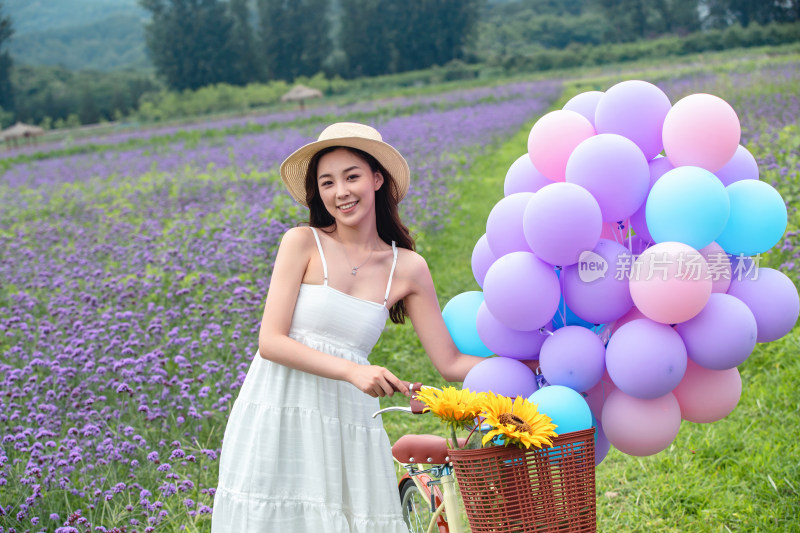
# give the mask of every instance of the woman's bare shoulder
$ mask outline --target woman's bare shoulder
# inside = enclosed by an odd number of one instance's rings
[[[281,240],[281,247],[296,248],[304,248],[308,247],[314,243],[314,236],[311,228],[307,226],[298,226],[289,229],[285,232]]]
[[[416,278],[421,275],[430,276],[429,268],[426,260],[418,253],[412,250],[402,248],[398,248],[398,269],[401,269],[399,273],[405,277]]]

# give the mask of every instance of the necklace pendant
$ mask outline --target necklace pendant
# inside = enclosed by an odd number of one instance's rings
[[[351,271],[351,275],[355,276],[359,267],[353,267]]]

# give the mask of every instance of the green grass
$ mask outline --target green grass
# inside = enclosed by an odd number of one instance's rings
[[[797,389],[800,382],[800,330],[796,329],[776,342],[758,345],[748,360],[739,367],[744,385],[738,408],[722,420],[708,425],[684,422],[677,437],[668,449],[651,457],[631,457],[613,448],[596,470],[598,531],[653,532],[779,532],[800,531],[800,396]],[[441,232],[419,236],[420,249],[430,266],[442,307],[457,293],[480,289],[471,273],[471,252],[476,241],[485,231],[485,221],[492,207],[502,197],[502,183],[509,165],[526,150],[526,139],[531,124],[474,163],[469,175],[461,179],[451,224]],[[439,386],[446,384],[426,357],[410,325],[388,327],[371,358],[377,364],[384,364],[402,378]],[[391,441],[406,433],[442,433],[441,427],[432,416],[413,417],[397,413],[383,417]],[[383,406],[404,403],[398,398],[383,400]],[[790,228],[797,227],[798,215],[793,213]],[[795,190],[797,185],[790,183],[784,188]]]

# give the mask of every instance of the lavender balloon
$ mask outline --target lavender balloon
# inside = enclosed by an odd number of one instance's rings
[[[734,182],[747,179],[755,180],[759,180],[759,172],[758,165],[753,155],[744,146],[739,145],[731,160],[727,163],[719,170],[714,173],[726,187]]]
[[[602,238],[592,250],[583,254],[577,264],[566,267],[563,271],[563,293],[566,304],[579,317],[593,324],[604,324],[614,321],[628,312],[633,305],[633,300],[630,293],[628,277],[633,260],[633,255],[624,245]]]
[[[563,109],[577,112],[582,115],[594,125],[596,109],[599,101],[605,93],[600,91],[588,91],[579,94],[571,98],[563,107]]]
[[[653,84],[639,80],[629,80],[617,84],[608,89],[597,104],[594,123],[598,133],[612,133],[621,135],[633,141],[640,149],[649,161],[663,150],[662,129],[665,118],[671,107],[670,100],[663,91]]]
[[[499,200],[492,209],[487,219],[486,228],[486,234],[489,246],[493,254],[497,257],[513,252],[530,250],[523,231],[523,214],[529,201],[535,193],[524,192],[510,195]]]
[[[538,389],[535,373],[527,366],[518,360],[503,357],[491,357],[480,362],[467,373],[463,382],[463,388],[475,392],[492,392],[512,398],[519,396],[527,398]]]
[[[794,326],[800,313],[800,302],[797,289],[792,281],[786,275],[779,271],[771,268],[758,268],[755,276],[740,278],[734,277],[728,290],[728,294],[735,297],[744,302],[754,315],[757,326],[757,342],[761,343],[774,341],[786,335]]]
[[[514,330],[506,326],[492,315],[484,302],[478,309],[476,321],[478,334],[484,345],[496,355],[522,360],[536,359],[539,355],[541,347],[549,335],[546,331],[542,331],[538,329],[527,331]],[[553,330],[549,324],[545,326],[546,330]]]
[[[687,350],[679,334],[669,326],[655,322],[649,319],[638,319],[625,324],[612,334],[606,349],[606,364],[609,375],[617,387],[626,394],[641,399],[651,399],[660,397],[672,391],[678,384],[686,371],[687,359]]]
[[[493,316],[509,328],[524,331],[536,330],[550,322],[556,311],[560,298],[560,290],[558,278],[551,265],[547,264],[530,252],[513,252],[497,259],[487,272],[484,282],[484,295],[486,306]]]
[[[491,265],[496,259],[496,257],[489,247],[486,234],[484,234],[477,242],[473,249],[471,264],[474,277],[479,286],[483,288],[483,285],[486,273]]]
[[[522,226],[525,238],[529,247],[540,259],[554,265],[564,266],[576,263],[582,252],[593,248],[599,240],[602,229],[602,218],[599,205],[590,192],[575,184],[558,182],[551,184],[541,189],[530,199],[523,213]]]
[[[701,366],[713,370],[723,370],[735,367],[744,362],[755,348],[757,337],[757,323],[753,314],[744,302],[728,294],[712,293],[707,304],[700,313],[693,318],[676,326],[676,330],[685,344],[689,358]]]
[[[509,196],[516,193],[527,192],[535,192],[545,186],[554,183],[535,168],[528,154],[526,152],[516,160],[508,169],[504,182],[504,196]]]
[[[566,326],[557,330],[547,338],[542,346],[539,358],[541,371],[548,383],[552,385],[562,385],[579,392],[588,390],[595,386],[601,379],[605,370],[605,347],[599,336],[590,330],[579,326]]]
[[[565,181],[584,187],[593,195],[600,207],[603,221],[612,222],[625,220],[637,210],[645,200],[649,189],[650,175],[647,160],[640,149],[629,139],[620,135],[606,133],[593,136],[580,143],[574,150],[567,161],[565,176]]]

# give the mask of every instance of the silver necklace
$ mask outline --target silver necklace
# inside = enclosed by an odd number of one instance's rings
[[[354,267],[351,267],[351,275],[355,276],[357,273],[359,268],[360,268],[366,264],[370,259],[374,251],[374,247],[370,252],[366,260],[359,265]],[[349,265],[351,263],[347,254],[345,250],[344,253]]]

